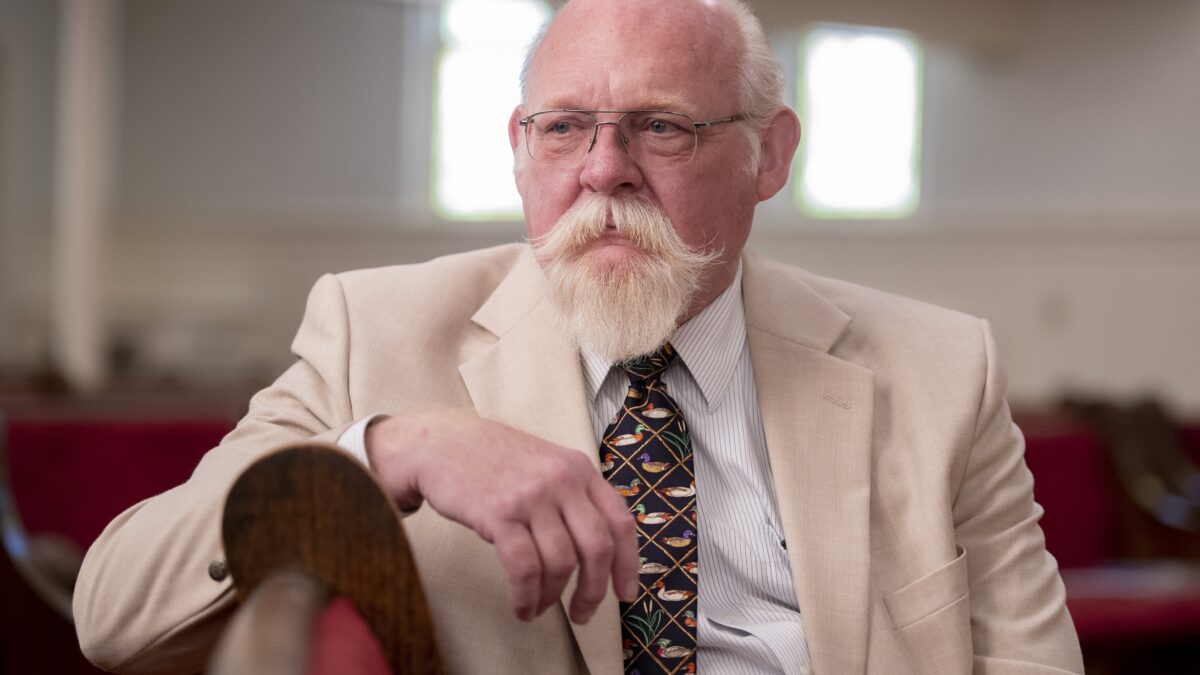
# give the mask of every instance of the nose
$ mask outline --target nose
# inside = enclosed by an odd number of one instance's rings
[[[616,122],[601,122],[596,126],[594,142],[584,160],[583,168],[580,174],[580,182],[587,189],[603,194],[631,193],[640,190],[643,184],[643,176],[641,170],[628,151],[621,137],[621,130]]]

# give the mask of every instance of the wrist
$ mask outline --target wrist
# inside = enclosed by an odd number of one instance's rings
[[[412,441],[412,435],[405,431],[404,419],[395,417],[379,417],[367,426],[364,436],[365,453],[371,468],[401,511],[407,514],[417,510],[423,502],[423,497],[419,489],[417,479],[417,468],[420,451]]]

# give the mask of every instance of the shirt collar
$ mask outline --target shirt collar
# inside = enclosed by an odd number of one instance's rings
[[[726,289],[694,317],[675,330],[669,340],[699,386],[710,411],[720,404],[728,390],[746,339],[745,310],[741,288],[742,266],[740,260],[734,280]],[[589,399],[594,402],[605,380],[613,368],[613,364],[584,345],[581,349],[581,358]]]

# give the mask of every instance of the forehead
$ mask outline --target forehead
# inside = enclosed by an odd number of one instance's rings
[[[532,60],[528,77],[528,103],[534,107],[577,107],[597,109],[664,108],[699,114],[724,114],[736,99],[737,40],[731,23],[722,12],[699,0],[575,0],[560,12]]]

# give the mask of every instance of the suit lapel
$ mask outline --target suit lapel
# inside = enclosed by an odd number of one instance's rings
[[[874,386],[872,372],[828,354],[851,319],[809,287],[797,271],[746,254],[743,288],[746,303],[747,329],[757,393],[790,562],[815,673],[861,673],[865,671],[869,602],[871,447]]]
[[[528,251],[472,319],[475,323],[498,337],[495,342],[461,364],[459,370],[479,415],[495,420],[544,439],[586,453],[598,469],[599,460],[577,346],[559,322],[555,311],[544,299],[541,273]],[[570,625],[590,672],[618,672],[621,666],[619,614],[616,596],[610,591],[590,622],[584,626]],[[567,603],[574,589],[574,579],[563,594],[564,621]]]

